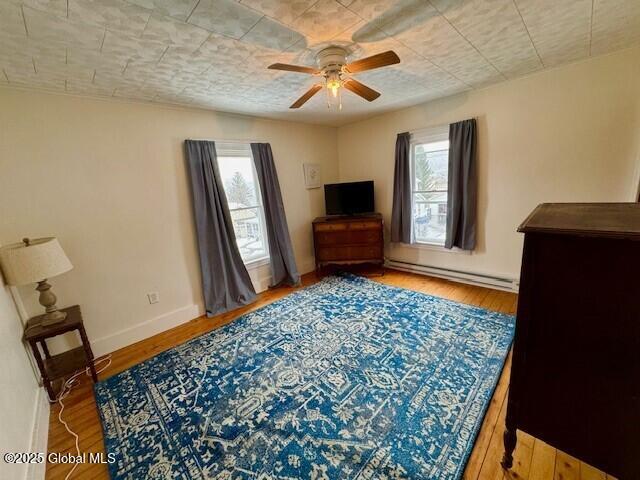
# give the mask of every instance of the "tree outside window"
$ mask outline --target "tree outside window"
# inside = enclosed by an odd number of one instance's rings
[[[259,185],[250,152],[242,153],[224,154],[224,149],[218,159],[218,164],[233,224],[237,244],[241,255],[245,263],[268,258],[268,247],[263,208],[260,194]]]

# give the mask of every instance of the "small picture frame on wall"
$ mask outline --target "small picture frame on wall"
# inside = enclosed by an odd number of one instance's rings
[[[313,189],[321,187],[321,169],[319,164],[306,163],[303,165],[304,169],[304,173],[305,187],[308,189]]]

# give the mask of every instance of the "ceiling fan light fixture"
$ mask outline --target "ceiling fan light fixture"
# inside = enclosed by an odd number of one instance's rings
[[[327,88],[329,88],[334,98],[337,97],[339,88],[341,87],[340,83],[336,81],[331,81],[327,83]]]
[[[332,72],[326,76],[325,80],[326,84],[326,88],[330,91],[334,98],[337,98],[340,89],[343,85],[343,80],[341,74],[336,72]]]
[[[270,65],[268,69],[282,70],[292,72],[304,73],[324,77],[324,85],[320,83],[314,85],[289,107],[295,109],[299,108],[322,88],[326,86],[328,107],[331,108],[331,96],[338,99],[338,109],[342,110],[341,93],[343,87],[370,102],[379,97],[380,93],[355,80],[351,74],[371,70],[399,63],[400,59],[394,51],[387,51],[348,63],[347,59],[348,53],[344,48],[336,46],[330,46],[317,53],[317,61],[318,69],[306,66],[283,64],[278,63]]]
[[[338,110],[342,110],[342,100],[341,91],[343,85],[343,81],[339,78],[331,78],[325,77],[325,85],[327,92],[327,107],[331,108],[332,104],[332,100],[337,100],[338,104]]]

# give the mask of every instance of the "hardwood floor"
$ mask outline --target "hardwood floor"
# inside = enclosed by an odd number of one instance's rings
[[[522,432],[518,432],[518,442],[514,457],[514,467],[506,473],[499,464],[503,451],[502,441],[510,365],[509,356],[486,415],[464,475],[464,480],[614,480],[610,476]],[[280,288],[260,294],[255,304],[209,319],[202,317],[112,353],[112,362],[109,368],[98,376],[103,379],[120,372],[161,352],[229,322],[241,314],[272,302],[292,292],[294,288]],[[452,282],[440,279],[390,270],[384,276],[371,278],[382,283],[406,288],[505,313],[515,313],[517,298],[515,294]],[[66,401],[63,416],[70,427],[80,435],[80,448],[82,452],[104,452],[101,424],[99,420],[90,379],[83,377]],[[54,405],[51,410],[48,451],[75,454],[74,440],[58,421],[59,405]],[[108,479],[107,466],[102,464],[80,464],[71,478],[78,479]],[[67,464],[48,465],[46,476],[49,480],[64,479],[72,466]],[[314,274],[303,276],[303,285],[309,285],[317,281]]]

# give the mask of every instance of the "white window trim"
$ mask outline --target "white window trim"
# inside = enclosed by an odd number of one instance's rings
[[[423,143],[430,143],[432,142],[449,140],[449,125],[439,125],[418,130],[411,132],[410,137],[410,141],[411,145]]]
[[[449,125],[440,125],[426,128],[412,132],[410,136],[410,158],[411,180],[411,207],[413,213],[414,206],[415,178],[413,174],[415,162],[414,155],[414,147],[419,144],[431,143],[441,141],[449,141]],[[415,240],[413,225],[413,214],[412,212],[411,243],[406,245],[412,248],[436,251],[450,253],[463,253],[468,251],[460,250],[455,248],[451,249],[447,249],[441,244],[426,242],[419,242]]]
[[[244,262],[246,267],[250,269],[253,269],[270,264],[270,256],[267,255],[266,257],[262,257],[251,260]]]
[[[266,255],[259,256],[253,258],[243,259],[243,262],[247,268],[254,269],[270,263],[270,257],[269,244],[264,207],[262,201],[261,188],[256,171],[251,148],[250,143],[232,142],[224,142],[223,141],[215,143],[216,153],[216,157],[240,157],[244,158],[249,157],[252,161],[254,181],[257,188],[256,197],[256,204],[249,207],[242,207],[248,209],[257,208],[260,221],[264,231],[265,241]],[[232,210],[240,210],[238,209],[229,209]]]
[[[430,243],[420,242],[409,244],[402,244],[408,247],[420,250],[425,250],[444,253],[450,253],[457,254],[470,255],[474,252],[470,250],[465,250],[454,247],[450,249],[445,248],[444,245]]]

